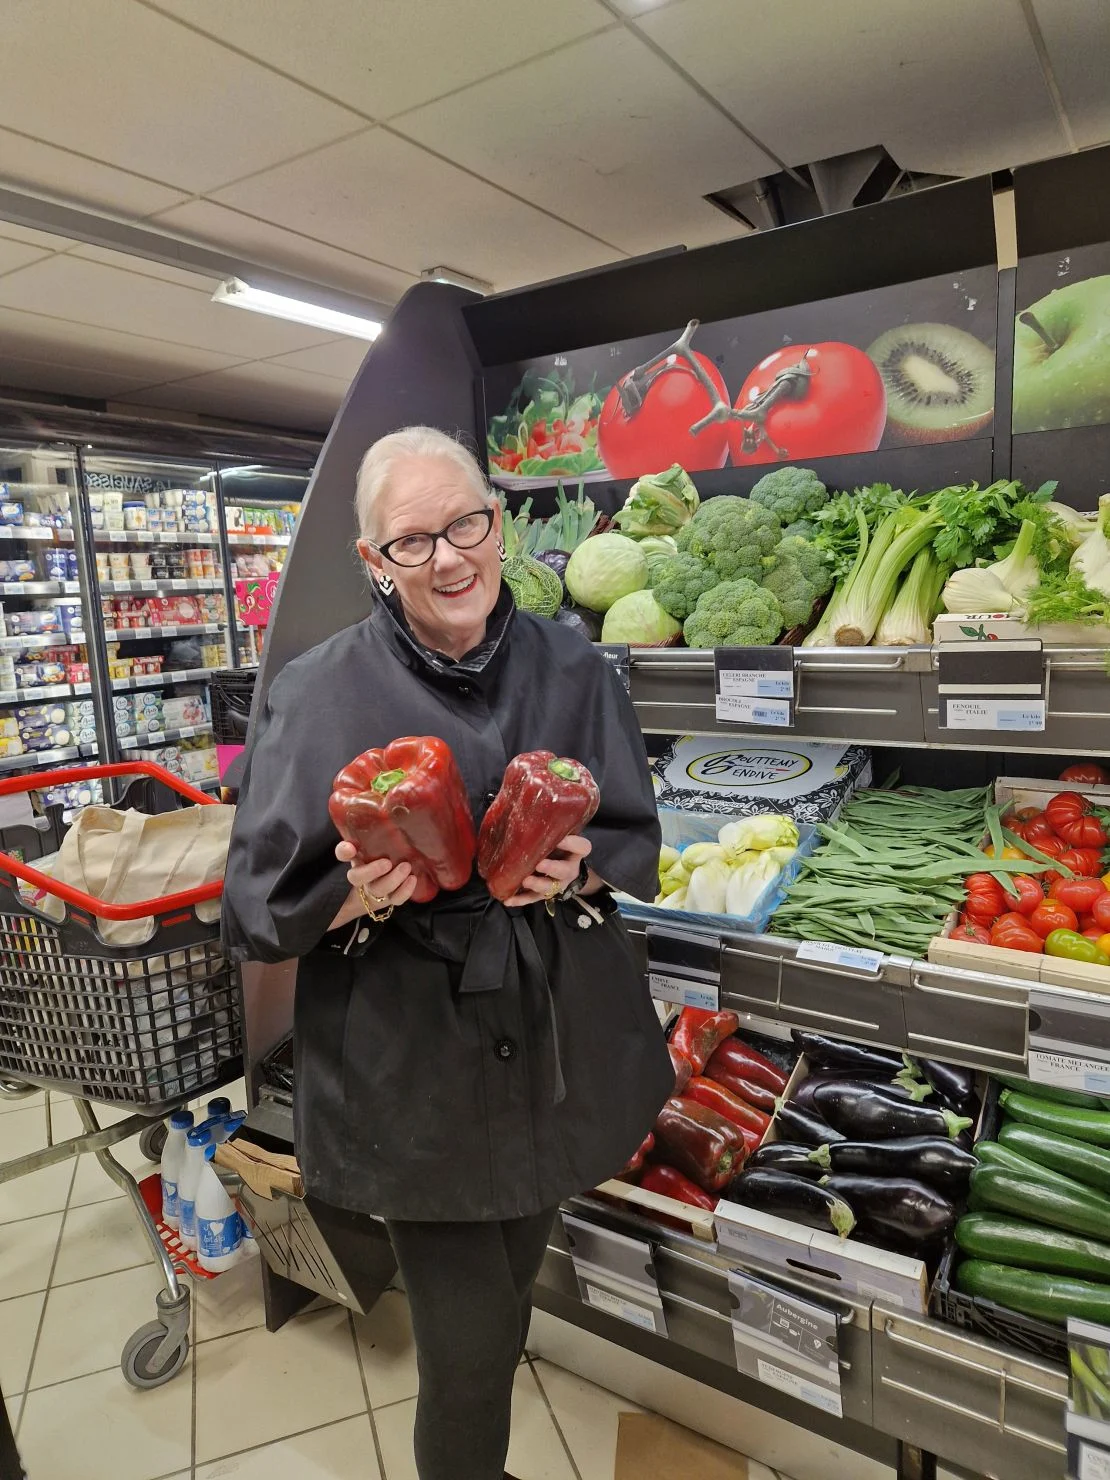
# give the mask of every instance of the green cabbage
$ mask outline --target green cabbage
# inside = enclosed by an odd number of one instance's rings
[[[650,590],[640,590],[619,598],[609,609],[605,616],[602,631],[602,641],[606,643],[620,643],[632,646],[663,646],[675,644],[683,626],[661,608]]]
[[[648,573],[647,560],[636,541],[617,533],[606,533],[586,539],[572,554],[565,573],[566,587],[575,603],[604,614],[619,598],[641,590],[647,585]]]

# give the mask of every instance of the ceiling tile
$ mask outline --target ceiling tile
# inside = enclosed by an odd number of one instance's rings
[[[48,254],[43,252],[42,248],[0,237],[0,277],[36,261],[43,260]]]
[[[74,257],[99,263],[116,269],[170,283],[202,293],[210,297],[220,279],[212,274],[186,270],[126,253],[91,245],[80,245],[69,254]]]
[[[634,20],[649,12],[663,8],[667,5],[675,2],[675,0],[614,0],[615,7],[626,16]]]
[[[22,129],[31,118],[37,135],[63,147],[77,145],[97,158],[197,194],[350,132],[360,121],[353,113],[325,100],[140,5],[119,0],[5,0],[4,43],[7,56],[21,58],[21,65],[7,67],[0,93],[0,125]],[[49,78],[49,106],[44,106],[44,81]]]
[[[184,198],[186,193],[76,154],[51,144],[0,127],[0,181],[8,187],[112,212],[125,218],[136,219],[148,213],[165,208]],[[79,128],[69,142],[85,144],[84,130]]]
[[[499,0],[423,0],[418,4],[391,3],[361,4],[356,0],[261,0],[219,5],[210,0],[153,0],[159,10],[182,19],[375,118],[385,118],[612,23],[611,14],[596,0],[515,0],[510,10]]]
[[[1052,67],[1077,144],[1082,148],[1110,142],[1110,90],[1107,80],[1110,69],[1110,9],[1104,0],[1033,0],[1033,8],[1045,42]]]
[[[3,353],[29,360],[93,370],[99,367],[112,374],[135,378],[147,385],[180,376],[228,367],[240,362],[241,358],[77,323],[0,306],[0,347]]]
[[[396,302],[417,279],[416,274],[401,271],[309,238],[207,200],[195,200],[167,211],[151,224],[186,239],[232,254],[241,253],[256,264],[388,304]]]
[[[0,220],[0,239],[40,248],[43,255],[68,249],[73,243],[69,239],[29,227]]]
[[[332,343],[271,358],[267,363],[331,377],[349,383],[361,367],[371,346],[354,339],[341,339]]]
[[[334,337],[318,330],[215,304],[203,293],[72,256],[60,255],[0,278],[0,304],[72,321],[209,350],[247,360],[278,354],[324,342]]]
[[[340,247],[359,250],[417,273],[430,266],[445,265],[505,288],[591,267],[613,258],[617,254],[583,234],[459,170],[384,129],[377,129],[218,192],[221,201],[280,225],[301,228]]]
[[[906,168],[954,174],[971,174],[1061,152],[1065,146],[1019,6],[1007,0],[929,0],[852,0],[850,5],[829,5],[826,0],[794,0],[788,5],[767,6],[748,0],[680,0],[641,18],[642,29],[739,118],[768,148],[795,165],[880,142]]]
[[[330,426],[347,390],[345,382],[268,364],[254,364],[187,379],[148,390],[141,390],[128,398],[136,404],[191,411],[229,419],[243,419],[308,430],[325,430]]]
[[[702,199],[705,194],[774,168],[771,160],[634,35],[621,29],[586,40],[406,116],[396,127],[437,151],[634,254],[682,242],[698,244],[730,235],[729,219]]]
[[[78,396],[104,400],[114,395],[139,389],[143,383],[142,379],[113,374],[101,369],[80,369],[70,366],[44,363],[40,360],[26,360],[0,352],[0,384],[7,389],[33,390],[69,396]]]

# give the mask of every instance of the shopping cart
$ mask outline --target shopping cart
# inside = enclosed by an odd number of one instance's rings
[[[156,1294],[157,1319],[136,1331],[124,1346],[121,1363],[125,1378],[137,1388],[155,1387],[171,1379],[183,1366],[189,1350],[190,1293],[177,1277],[186,1267],[166,1245],[137,1182],[111,1155],[109,1147],[139,1133],[142,1153],[157,1161],[164,1141],[163,1119],[174,1109],[238,1078],[242,1071],[240,991],[237,972],[221,953],[218,924],[200,920],[195,907],[222,894],[222,882],[128,905],[110,904],[55,880],[25,859],[30,849],[41,859],[42,846],[31,829],[8,827],[2,835],[5,848],[17,832],[29,844],[22,860],[0,850],[0,1087],[13,1094],[26,1087],[66,1092],[74,1098],[85,1133],[0,1166],[0,1184],[83,1153],[93,1153],[112,1180],[128,1195],[163,1271],[165,1287]],[[0,797],[70,782],[137,776],[148,793],[154,782],[196,805],[215,805],[214,800],[152,762],[138,761],[46,772],[0,780]],[[153,918],[150,937],[139,945],[108,944],[98,932],[97,917],[115,922]],[[111,1126],[100,1127],[91,1100],[132,1107],[136,1113]]]

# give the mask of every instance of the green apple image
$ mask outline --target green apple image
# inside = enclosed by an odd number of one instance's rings
[[[1016,317],[1013,400],[1013,431],[1026,432],[1110,422],[1110,274],[1076,281],[1051,292]]]

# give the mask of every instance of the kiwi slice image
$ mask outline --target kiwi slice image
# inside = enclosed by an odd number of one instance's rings
[[[993,351],[976,337],[957,327],[938,323],[921,323],[891,328],[877,338],[867,352],[879,370],[886,389],[888,405],[886,437],[909,443],[926,443],[965,439],[975,436],[987,426],[993,416],[995,364]]]

